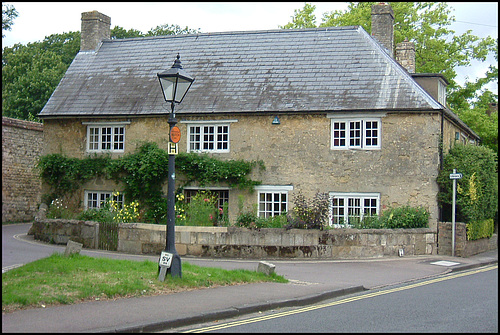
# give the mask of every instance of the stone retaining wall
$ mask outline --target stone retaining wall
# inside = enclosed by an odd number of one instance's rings
[[[210,257],[247,258],[304,258],[341,259],[392,256],[397,256],[401,248],[405,255],[424,255],[437,254],[436,233],[429,229],[400,229],[394,230],[374,229],[360,230],[354,229],[312,230],[267,228],[258,230],[251,230],[246,228],[228,227],[200,227],[178,226],[176,230],[176,250],[181,256],[186,255]],[[166,235],[165,226],[135,223],[120,225],[119,234],[118,251],[129,253],[159,254],[165,247]]]
[[[258,230],[233,227],[204,227],[176,226],[175,244],[177,252],[182,256],[188,255],[192,256],[238,258],[306,258],[329,259],[375,258],[387,256],[399,256],[400,250],[406,255],[451,255],[451,223],[439,223],[437,233],[429,228],[409,229],[362,229],[350,229],[312,230],[267,228]],[[89,221],[37,218],[29,232],[35,239],[58,244],[65,244],[70,240],[81,243],[86,248],[97,248],[99,223]],[[166,240],[166,226],[140,223],[124,223],[119,225],[117,251],[126,253],[159,255],[165,248]],[[473,255],[498,248],[497,233],[490,238],[473,241],[466,241],[465,224],[456,222],[456,242],[455,257],[469,257]]]
[[[394,230],[374,229],[359,230],[355,229],[310,230],[269,228],[257,230],[233,227],[201,227],[177,226],[175,239],[177,252],[182,256],[186,255],[210,257],[249,258],[303,258],[340,259],[397,256],[402,249],[405,255],[428,255],[437,254],[436,233],[430,229],[398,229]],[[88,221],[37,219],[30,230],[35,239],[64,245],[70,239],[83,244],[86,248],[95,248],[98,244],[98,223]],[[159,255],[165,248],[166,238],[166,227],[162,225],[135,223],[119,224],[117,251],[126,253]]]

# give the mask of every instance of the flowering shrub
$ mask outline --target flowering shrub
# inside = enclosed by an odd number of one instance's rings
[[[187,204],[185,213],[186,217],[186,224],[192,226],[212,226],[217,225],[218,213],[216,206],[217,200],[216,196],[211,193],[207,191],[199,191],[196,195],[192,197],[190,202],[191,203]]]
[[[69,219],[73,218],[74,214],[68,209],[68,207],[63,204],[63,200],[59,198],[57,198],[52,201],[48,209],[47,214],[47,218],[51,218],[55,219],[58,218],[65,219]]]
[[[307,201],[305,197],[299,191],[294,197],[294,202],[295,206],[288,217],[288,222],[287,229],[297,228],[302,229],[323,229],[327,221],[329,207],[328,194],[324,193],[317,193],[311,201]]]
[[[118,223],[127,223],[136,222],[140,215],[138,208],[140,203],[137,201],[133,201],[129,204],[124,204],[122,205],[115,200],[119,196],[119,192],[113,192],[113,196],[107,199],[100,209],[89,209],[82,212],[77,218],[83,220],[90,220],[105,223],[113,222]]]
[[[110,211],[114,213],[113,220],[116,222],[128,223],[135,222],[139,217],[139,213],[138,209],[139,203],[138,201],[133,201],[129,204],[124,204],[121,207],[114,198],[118,196],[120,192],[115,192],[117,193],[113,193],[113,198],[110,197],[107,201],[108,202]]]

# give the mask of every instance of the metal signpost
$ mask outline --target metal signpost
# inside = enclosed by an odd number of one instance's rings
[[[455,225],[456,205],[456,183],[457,179],[461,179],[462,178],[462,174],[460,173],[456,173],[456,169],[453,169],[453,173],[449,176],[453,181],[453,190],[452,211],[452,256],[454,256],[455,250],[455,229],[456,223]]]

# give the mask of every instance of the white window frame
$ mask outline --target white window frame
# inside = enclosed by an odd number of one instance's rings
[[[257,217],[273,217],[281,214],[284,212],[288,212],[289,204],[289,191],[293,190],[293,186],[289,185],[262,185],[254,187],[257,192]]]
[[[362,221],[367,211],[369,210],[370,214],[379,216],[380,210],[380,193],[357,193],[335,192],[329,192],[329,225],[335,228],[352,227],[352,226],[349,222],[349,217],[359,217]],[[334,223],[334,220],[340,218],[344,221],[341,223]],[[338,200],[341,204],[334,207],[334,199]],[[375,200],[376,204],[369,203],[367,204],[365,200],[371,201]]]
[[[121,192],[118,196],[113,196],[114,191],[101,191],[85,190],[84,195],[84,210],[93,209],[99,209],[104,203],[108,198],[113,197],[117,202],[119,208],[123,207],[124,201],[124,196]],[[91,206],[90,205],[89,201],[93,202]]]
[[[221,153],[230,153],[230,124],[238,121],[236,120],[214,120],[212,121],[180,121],[187,124],[187,152],[198,152]],[[195,128],[198,128],[199,132],[194,132]],[[198,145],[198,147],[194,146]]]
[[[326,116],[331,119],[331,150],[381,150],[382,128],[382,118],[386,115],[381,113],[371,114],[333,114],[333,113]],[[376,136],[373,136],[373,129],[370,127],[373,123],[377,123]],[[377,144],[375,145],[370,143],[375,137]]]
[[[87,139],[86,151],[91,153],[110,152],[122,153],[125,151],[126,125],[131,123],[128,121],[124,121],[122,122],[82,122],[83,125],[87,125],[87,132],[86,141]],[[104,148],[105,143],[109,145],[109,148]],[[104,136],[108,137],[106,141],[104,141]],[[109,132],[104,135],[104,131]]]

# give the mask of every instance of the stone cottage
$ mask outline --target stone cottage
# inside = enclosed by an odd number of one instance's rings
[[[109,152],[115,157],[133,152],[141,141],[153,141],[167,151],[169,126],[167,122],[170,106],[164,101],[156,74],[169,69],[178,53],[185,71],[197,78],[182,103],[175,107],[181,133],[179,152],[205,152],[221,159],[262,160],[267,168],[254,176],[263,183],[252,192],[237,190],[222,184],[205,187],[218,193],[219,201],[228,201],[231,221],[237,217],[239,195],[243,196],[247,209],[257,204],[258,216],[272,216],[293,208],[292,195],[299,191],[307,197],[323,191],[330,195],[330,225],[345,223],[349,218],[381,213],[386,207],[404,205],[423,206],[431,212],[430,227],[434,229],[439,218],[437,177],[443,153],[457,140],[476,143],[480,138],[446,106],[445,96],[447,81],[441,74],[415,74],[414,46],[404,41],[393,50],[393,12],[389,5],[379,4],[372,7],[372,37],[360,26],[302,29],[206,33],[110,40],[110,18],[96,11],[82,13],[82,34],[81,49],[39,116],[44,122],[44,154],[58,153],[81,158],[94,153]],[[87,182],[78,194],[82,208],[96,207],[118,187],[114,182],[99,179]],[[194,185],[183,190],[191,194],[198,190]]]

